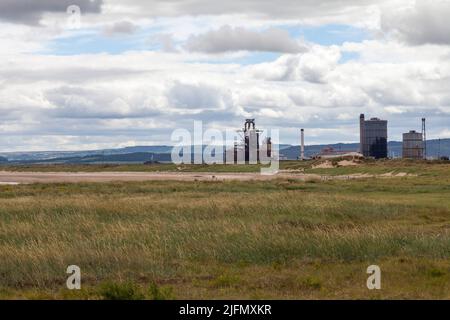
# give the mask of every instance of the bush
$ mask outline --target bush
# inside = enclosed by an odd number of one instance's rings
[[[434,268],[430,270],[429,271],[428,273],[430,277],[436,278],[445,276],[445,271],[435,268]]]
[[[305,277],[307,278],[300,279],[300,285],[302,288],[312,290],[316,290],[321,289],[322,285],[322,283],[320,279],[313,277]]]
[[[152,300],[170,300],[174,298],[173,296],[173,292],[172,288],[168,287],[158,287],[158,285],[154,282],[153,281],[150,285],[149,290],[150,297],[148,297]]]
[[[211,281],[211,286],[217,288],[232,287],[238,285],[241,279],[237,276],[232,275],[228,274],[223,274],[221,275],[220,275],[215,279]]]
[[[144,293],[140,292],[139,288],[131,283],[115,283],[109,282],[102,285],[99,293],[102,298],[106,300],[144,300],[145,298]]]

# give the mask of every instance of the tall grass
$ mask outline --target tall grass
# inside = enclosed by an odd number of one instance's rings
[[[380,262],[399,258],[424,261],[429,265],[450,259],[450,189],[445,176],[440,179],[429,177],[415,177],[354,181],[331,181],[312,183],[285,180],[245,182],[155,182],[91,184],[41,184],[10,186],[0,186],[0,287],[15,290],[57,290],[65,285],[67,265],[75,264],[81,267],[83,284],[96,286],[109,281],[144,283],[148,281],[173,281],[181,288],[188,282],[194,292],[204,284],[216,298],[220,296],[217,283],[221,283],[224,271],[244,268],[250,274],[256,269],[275,274],[298,263],[315,261],[324,266],[352,266],[372,262]],[[242,282],[241,293],[233,293],[240,297],[250,294],[266,294],[267,287],[255,289],[254,284],[247,286],[245,273],[239,277],[226,273],[226,277]],[[318,294],[327,288],[322,280],[305,275],[294,287],[299,288],[309,287]],[[279,298],[293,289],[288,285],[277,289]],[[424,292],[434,287],[423,282]],[[207,281],[199,285],[203,276]],[[235,285],[228,290],[238,290]],[[423,273],[426,280],[430,273]]]

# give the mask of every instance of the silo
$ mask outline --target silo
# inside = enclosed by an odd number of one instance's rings
[[[424,148],[423,137],[422,133],[417,132],[413,130],[403,134],[403,141],[402,150],[403,158],[418,159],[423,159],[424,153]]]

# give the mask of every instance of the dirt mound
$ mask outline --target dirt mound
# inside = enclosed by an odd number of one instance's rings
[[[335,167],[332,163],[331,161],[327,161],[320,163],[321,164],[314,165],[313,164],[312,169],[322,169],[333,168]]]
[[[346,167],[347,166],[357,166],[361,164],[352,160],[343,160],[338,162],[338,166]]]
[[[354,160],[352,160],[344,159],[337,162],[335,161],[333,162],[329,160],[327,160],[318,164],[312,166],[312,169],[324,169],[340,167],[355,166],[361,165],[360,164],[360,163]]]

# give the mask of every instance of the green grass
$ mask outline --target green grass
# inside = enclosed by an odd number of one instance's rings
[[[350,169],[374,171],[396,168],[401,172],[408,168],[418,176],[305,182],[287,179],[248,182],[228,181],[190,182],[162,181],[125,183],[34,184],[0,187],[0,297],[39,299],[132,299],[279,298],[283,299],[396,298],[450,299],[450,167],[444,164],[404,163],[382,163],[374,162]],[[65,290],[66,268],[72,264],[80,265],[82,272],[82,291]],[[382,290],[370,291],[365,287],[367,277],[366,268],[371,264],[380,265],[382,272]]]
[[[388,173],[398,174],[399,173],[406,173],[411,175],[415,175],[435,177],[439,177],[443,172],[445,175],[450,165],[449,161],[434,161],[412,160],[399,159],[395,160],[362,160],[361,165],[357,166],[339,166],[339,159],[332,160],[335,164],[335,168],[330,168],[322,169],[318,168],[314,169],[313,166],[324,161],[322,160],[309,162],[309,163],[304,172],[311,173],[334,175],[365,174],[378,175]],[[284,165],[289,168],[289,162]],[[290,164],[294,166],[296,164]]]
[[[146,165],[142,164],[44,164],[16,165],[0,164],[0,171],[37,172],[219,172],[259,172],[263,165],[226,164],[228,165],[202,165],[184,164],[180,165],[170,164],[150,164]],[[411,160],[400,159],[394,160],[361,160],[362,166],[339,166],[339,161],[344,159],[335,159],[327,161],[335,163],[335,168],[320,169],[318,168],[314,169],[315,166],[328,160],[292,161],[280,161],[279,165],[281,170],[293,170],[302,171],[306,173],[313,173],[331,175],[345,175],[357,173],[380,174],[392,172],[395,173],[404,173],[425,175],[432,176],[438,176],[449,167],[450,163],[445,161],[433,161]]]

